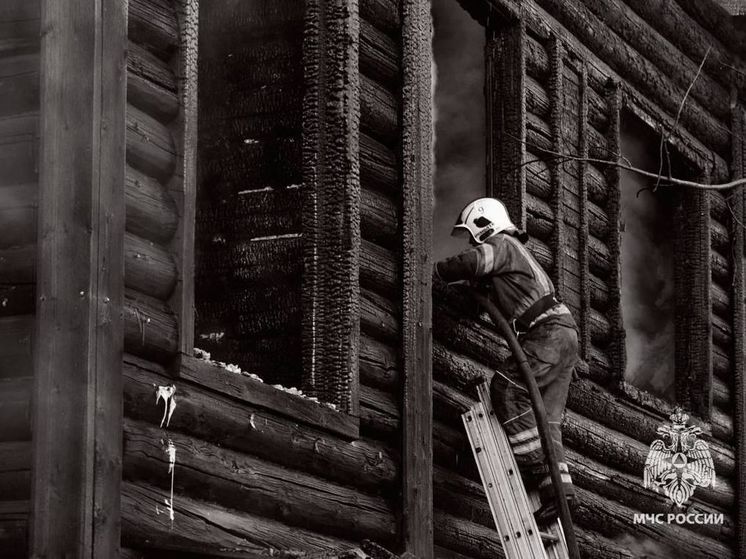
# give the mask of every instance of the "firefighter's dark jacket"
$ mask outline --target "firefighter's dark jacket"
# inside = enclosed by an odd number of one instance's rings
[[[532,305],[544,296],[553,295],[555,291],[552,282],[527,248],[515,237],[506,233],[500,233],[489,238],[482,244],[467,250],[457,255],[437,262],[434,268],[436,275],[446,282],[453,282],[463,280],[478,280],[482,278],[494,278],[496,289],[492,291],[498,305],[509,320],[519,317]]]

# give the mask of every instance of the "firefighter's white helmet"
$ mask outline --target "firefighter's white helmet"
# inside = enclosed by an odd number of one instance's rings
[[[451,234],[456,236],[466,230],[475,244],[481,244],[490,237],[504,231],[509,232],[519,232],[511,220],[504,204],[495,198],[485,197],[472,201],[461,211]]]

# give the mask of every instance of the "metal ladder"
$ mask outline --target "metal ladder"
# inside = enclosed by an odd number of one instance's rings
[[[462,417],[503,547],[507,559],[565,559],[569,557],[565,535],[559,520],[555,520],[548,528],[548,533],[540,533],[533,515],[539,504],[538,493],[527,494],[506,435],[493,411],[488,384],[484,382],[478,386],[479,402],[471,406]]]

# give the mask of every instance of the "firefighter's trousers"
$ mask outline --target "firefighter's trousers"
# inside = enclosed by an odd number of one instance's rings
[[[565,492],[571,500],[575,493],[566,462],[561,433],[561,421],[575,364],[578,359],[578,335],[576,323],[571,315],[556,315],[535,325],[519,339],[543,399],[547,413],[549,428],[556,451]],[[494,410],[507,435],[527,489],[538,489],[542,506],[554,502],[554,492],[528,391],[523,381],[515,359],[512,357],[506,361],[503,370],[496,371],[491,383],[491,394]]]

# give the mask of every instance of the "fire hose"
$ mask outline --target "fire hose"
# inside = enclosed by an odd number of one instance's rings
[[[559,517],[563,527],[570,559],[580,559],[574,528],[563,485],[556,452],[550,434],[545,406],[526,356],[513,330],[501,312],[491,300],[477,291],[472,289],[472,295],[485,309],[493,322],[506,340],[517,363],[530,397],[535,416],[540,439],[548,462],[551,480],[555,490],[555,497],[559,513]]]

